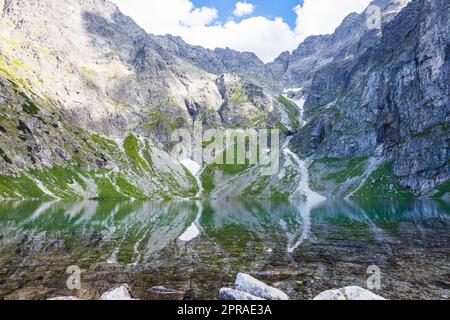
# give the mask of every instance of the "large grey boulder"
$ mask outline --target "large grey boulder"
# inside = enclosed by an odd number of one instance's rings
[[[237,290],[268,300],[290,300],[289,296],[280,290],[269,286],[262,282],[247,274],[239,273],[236,279],[235,286]]]
[[[112,300],[116,301],[127,300],[134,300],[131,296],[129,292],[129,289],[127,285],[123,285],[118,287],[107,291],[108,292],[103,293],[99,300]]]
[[[347,287],[335,290],[329,290],[321,293],[313,299],[316,300],[387,300],[380,296],[375,294],[370,291],[360,287],[356,286]]]
[[[229,288],[221,288],[219,292],[219,298],[220,300],[233,301],[242,301],[261,300],[265,300],[265,299],[249,294],[248,293],[233,289]]]

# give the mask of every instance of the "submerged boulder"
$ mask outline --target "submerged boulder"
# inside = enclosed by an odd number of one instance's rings
[[[285,293],[278,289],[271,287],[249,275],[243,273],[239,273],[236,279],[235,286],[236,290],[244,292],[254,296],[262,298],[268,300],[290,300],[289,296]]]
[[[124,300],[134,300],[131,296],[129,292],[129,288],[127,284],[120,286],[107,291],[108,292],[103,293],[99,300],[117,300],[115,301]]]
[[[185,292],[172,289],[161,286],[156,286],[158,287],[153,287],[148,290],[150,300],[183,300],[186,293]]]
[[[370,291],[360,287],[356,286],[351,286],[343,288],[334,290],[324,291],[314,298],[314,300],[387,300],[380,296],[375,294]]]
[[[219,292],[219,299],[221,300],[234,301],[242,301],[261,300],[265,300],[265,299],[249,294],[248,293],[233,289],[229,288],[221,288]]]

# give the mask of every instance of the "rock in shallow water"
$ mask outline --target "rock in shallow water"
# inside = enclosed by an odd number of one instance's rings
[[[134,300],[131,296],[129,292],[129,287],[126,285],[122,285],[122,286],[112,289],[102,294],[102,295],[99,300],[117,300],[115,301],[124,300]]]
[[[242,301],[261,300],[265,300],[265,299],[249,294],[248,293],[229,288],[221,288],[219,292],[219,298],[220,300],[233,301]]]
[[[329,290],[321,293],[313,299],[315,300],[387,300],[380,296],[375,294],[368,290],[355,286],[347,287],[335,290]]]
[[[152,300],[183,300],[185,295],[185,292],[172,289],[163,287],[164,286],[156,286],[158,287],[153,287],[148,290],[149,295],[150,295],[149,299]]]
[[[290,300],[289,296],[280,290],[269,286],[247,274],[239,273],[236,279],[235,286],[238,291],[241,291],[257,297],[260,297],[267,300]]]

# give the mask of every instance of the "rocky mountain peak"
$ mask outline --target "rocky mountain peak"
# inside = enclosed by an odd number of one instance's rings
[[[308,37],[293,53],[283,52],[273,63],[265,64],[253,53],[236,51],[228,48],[212,50],[188,44],[178,37],[150,35],[109,1],[99,0],[24,1],[20,0],[0,0],[0,170],[14,190],[6,188],[8,196],[46,193],[44,189],[58,195],[159,195],[164,194],[163,190],[181,196],[196,193],[190,175],[168,154],[172,132],[178,128],[191,129],[195,120],[210,127],[277,128],[281,130],[288,151],[282,156],[281,163],[286,166],[298,165],[298,171],[283,167],[284,172],[298,172],[291,182],[310,171],[315,186],[326,196],[352,196],[364,190],[387,186],[382,192],[412,193],[416,195],[438,194],[449,178],[448,151],[449,3],[445,0],[375,0],[362,14],[349,14],[333,34]],[[234,180],[241,187],[225,186],[219,190],[285,194],[299,191],[278,176],[266,180],[248,168]],[[50,190],[51,184],[38,173],[43,171],[56,182],[55,167],[71,171],[70,181]],[[358,163],[361,172],[353,172],[335,183],[329,182],[338,169]],[[37,182],[33,191],[22,189],[24,180]],[[379,25],[373,25],[368,17],[381,12]],[[385,179],[374,186],[366,185],[378,175]],[[243,182],[250,177],[256,188]],[[305,157],[312,164],[307,167]]]

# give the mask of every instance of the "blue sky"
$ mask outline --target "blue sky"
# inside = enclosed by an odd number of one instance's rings
[[[372,0],[223,0],[113,0],[123,12],[131,17],[149,33],[160,35],[170,34],[182,37],[188,43],[213,49],[218,47],[223,48],[227,47],[240,51],[247,51],[254,52],[259,58],[265,62],[273,61],[281,52],[295,50],[305,38],[311,35],[327,34],[332,33],[347,15],[353,12],[361,13]]]
[[[253,16],[263,16],[272,19],[276,17],[282,17],[285,22],[288,23],[291,28],[295,28],[297,17],[293,9],[298,5],[303,4],[303,0],[247,0],[247,2],[255,5]],[[219,10],[219,21],[226,22],[229,18],[233,17],[233,13],[237,1],[233,0],[193,0],[192,2],[198,7],[213,7]],[[240,19],[246,18],[244,17]]]

